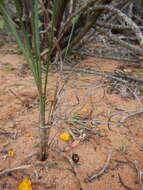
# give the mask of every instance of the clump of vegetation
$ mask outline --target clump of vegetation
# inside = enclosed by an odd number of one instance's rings
[[[95,14],[97,13],[91,12],[89,8],[93,6],[96,1],[95,0],[89,1],[83,6],[77,10],[74,6],[78,5],[75,2],[71,9],[69,5],[70,1],[68,0],[60,0],[62,1],[54,0],[47,1],[45,0],[13,0],[10,4],[10,6],[7,6],[8,1],[0,0],[0,11],[2,15],[7,28],[11,33],[11,34],[16,41],[20,49],[25,57],[34,77],[39,97],[40,119],[39,133],[40,147],[39,156],[40,154],[40,160],[45,160],[47,157],[48,139],[52,122],[52,116],[51,111],[46,122],[46,115],[45,111],[47,91],[48,74],[51,63],[60,58],[60,59],[66,56],[69,51],[83,38],[92,25],[95,20]],[[46,71],[43,75],[41,65],[45,65]]]

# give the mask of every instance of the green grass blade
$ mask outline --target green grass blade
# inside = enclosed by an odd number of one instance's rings
[[[16,28],[15,25],[12,20],[8,13],[4,4],[2,0],[0,3],[0,10],[2,13],[4,17],[5,22],[9,30],[9,32],[10,30],[17,43],[20,49],[25,57],[28,64],[29,64],[30,68],[31,69],[36,83],[38,89],[39,91],[39,84],[40,86],[37,76],[37,66],[35,65],[35,61],[32,57],[32,56],[29,51],[30,50],[26,48],[23,44],[22,40],[21,40]]]
[[[53,46],[54,33],[56,29],[55,27],[56,25],[56,17],[57,13],[56,15],[57,11],[56,13],[59,3],[59,1],[55,0],[54,0],[53,4],[52,13],[52,17],[50,25],[49,39],[49,43],[48,45],[49,49],[48,60],[47,58],[46,73],[44,87],[44,97],[46,97],[47,85],[48,77],[49,69],[51,62],[50,58],[51,59],[52,48]]]
[[[32,13],[32,28],[34,44],[35,54],[37,59],[39,59],[40,55],[40,38],[39,23],[39,1],[37,0],[33,0]]]
[[[4,17],[3,17],[8,28],[8,30],[9,28],[16,41],[19,47],[29,63],[29,60],[30,62],[29,57],[30,57],[28,53],[24,47],[24,46],[17,31],[14,23],[6,10],[6,9],[3,3],[1,1],[0,5],[0,9],[3,14]]]
[[[17,13],[17,16],[20,22],[21,29],[23,33],[24,38],[26,47],[30,50],[28,51],[31,51],[30,42],[28,35],[28,34],[24,25],[22,16],[23,16],[22,10],[23,12],[22,7],[22,6],[19,0],[14,0],[15,5]]]
[[[32,18],[32,33],[34,49],[35,59],[36,59],[35,64],[35,70],[37,74],[36,76],[37,78],[39,88],[39,92],[42,96],[43,91],[42,88],[42,74],[41,70],[40,57],[40,38],[39,21],[40,21],[39,16],[39,0],[33,0],[32,10],[31,14]]]
[[[68,43],[65,54],[64,59],[65,62],[66,56],[67,56],[70,45],[72,38],[75,27],[76,21],[77,21],[77,17],[75,17],[77,16],[73,17],[72,22],[72,27],[71,32],[69,38]]]

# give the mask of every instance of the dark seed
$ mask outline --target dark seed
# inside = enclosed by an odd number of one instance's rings
[[[72,157],[72,159],[74,163],[78,163],[79,162],[79,158],[78,154],[73,154]]]

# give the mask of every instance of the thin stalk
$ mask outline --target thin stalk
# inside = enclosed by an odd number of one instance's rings
[[[56,18],[56,12],[58,5],[56,0],[54,0],[53,9],[52,19],[51,24],[51,29],[49,39],[49,50],[50,50],[48,54],[47,64],[46,69],[46,73],[44,85],[42,101],[43,99],[44,103],[45,104],[41,104],[41,112],[40,110],[41,116],[40,121],[42,125],[42,129],[40,126],[40,132],[39,130],[41,140],[40,144],[41,148],[40,153],[40,158],[45,159],[46,157],[47,148],[46,148],[48,143],[47,141],[49,138],[50,130],[49,126],[50,128],[51,120],[46,126],[45,115],[45,106],[47,91],[47,87],[48,79],[49,69],[51,62],[51,56],[53,49],[53,42],[55,30]]]
[[[72,27],[70,35],[68,42],[68,43],[65,54],[64,58],[64,62],[67,55],[69,48],[72,38],[75,27],[76,22],[77,20],[76,16],[75,16],[72,21],[73,24]]]
[[[39,146],[40,150],[39,155],[41,161],[44,161],[47,157],[47,131],[45,119],[45,101],[43,95],[44,94],[40,94],[39,96],[40,100],[40,122],[39,133],[40,147]]]
[[[20,22],[21,30],[22,30],[25,43],[26,46],[29,51],[31,51],[30,42],[30,40],[26,31],[26,29],[24,25],[22,17],[23,17],[23,13],[21,3],[19,0],[14,0],[15,5],[17,13],[17,16]]]
[[[48,128],[50,124],[48,123],[46,126],[45,115],[45,105],[47,92],[47,88],[48,76],[49,72],[50,62],[52,51],[53,42],[54,36],[54,27],[56,22],[55,17],[56,19],[56,13],[57,5],[56,0],[54,2],[53,8],[53,12],[51,24],[51,29],[49,39],[49,51],[46,70],[46,74],[44,84],[44,88],[42,92],[41,93],[41,89],[39,92],[40,102],[40,128],[39,132],[40,142],[40,160],[45,160],[47,157],[47,146],[48,142],[47,141],[49,137],[50,131],[50,129]],[[37,45],[36,42],[35,45]],[[37,54],[39,53],[38,51]],[[39,70],[40,72],[40,67]],[[42,84],[41,85],[42,87]]]
[[[53,10],[51,25],[51,29],[49,37],[50,41],[49,42],[49,51],[50,49],[48,56],[47,62],[46,73],[44,87],[44,97],[46,100],[46,95],[48,78],[49,68],[51,63],[50,61],[53,48],[52,49],[53,45],[54,33],[56,29],[54,28],[56,24],[56,11],[58,7],[59,1],[57,4],[57,0],[54,0],[53,8],[52,12]]]

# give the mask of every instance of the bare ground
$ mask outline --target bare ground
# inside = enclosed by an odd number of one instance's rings
[[[54,147],[68,150],[64,155],[50,151],[48,160],[43,163],[43,166],[37,165],[29,169],[19,170],[0,176],[0,189],[11,190],[17,189],[23,177],[29,177],[32,182],[32,186],[34,190],[43,190],[47,189],[64,190],[80,190],[82,185],[87,190],[122,190],[126,189],[131,190],[140,190],[142,187],[142,181],[139,176],[143,168],[143,118],[142,114],[130,118],[123,123],[119,125],[118,120],[124,115],[116,109],[135,110],[140,108],[143,101],[140,98],[140,102],[132,98],[124,98],[119,94],[107,94],[107,86],[103,77],[89,74],[71,72],[70,78],[63,91],[59,102],[55,117],[56,119],[52,128],[50,138],[53,139]],[[5,158],[4,153],[0,153],[0,173],[5,169],[25,165],[37,163],[37,158],[34,154],[30,157],[26,157],[37,150],[37,138],[39,111],[38,110],[38,99],[36,90],[33,79],[29,70],[22,74],[19,71],[19,66],[25,62],[21,55],[7,55],[1,54],[0,57],[0,143],[0,150],[6,149],[14,151],[14,156]],[[112,71],[122,63],[118,61],[113,61],[88,57],[88,58],[81,62],[79,66],[86,66],[101,71]],[[76,147],[71,148],[72,138],[67,142],[61,140],[59,136],[62,132],[66,131],[68,127],[78,128],[78,132],[86,135],[85,140],[80,142]],[[106,122],[97,125],[88,122],[89,130],[85,130],[83,126],[70,122],[66,122],[67,116],[70,120],[78,114],[81,119],[105,121]],[[59,75],[51,72],[49,76],[48,92],[47,111],[49,107],[50,102],[53,98],[55,88],[57,79],[59,79]],[[102,169],[107,159],[110,150],[112,150],[112,154],[110,162],[107,169],[100,177],[89,182],[85,181],[87,177],[97,173]],[[71,170],[71,166],[64,156],[71,156],[78,153],[79,158],[79,162],[74,165],[77,175],[76,177]],[[111,119],[112,123],[109,124],[109,118],[115,114]],[[9,133],[2,134],[3,130]],[[81,184],[79,182],[78,178],[80,178]]]

